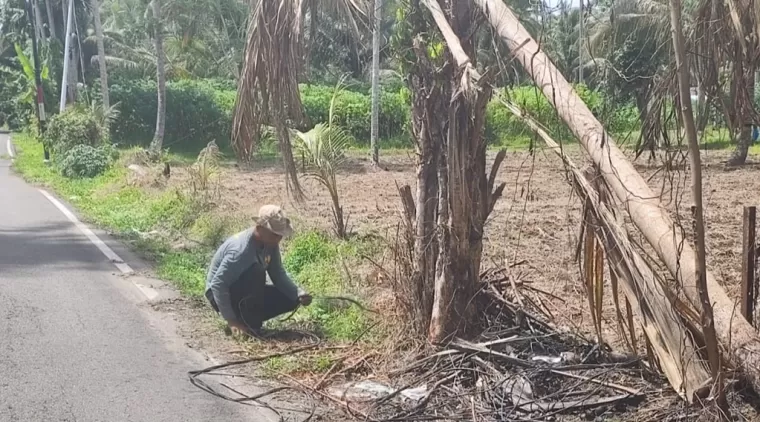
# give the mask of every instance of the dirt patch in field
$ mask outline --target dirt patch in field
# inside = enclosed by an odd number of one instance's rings
[[[542,306],[557,324],[594,337],[593,326],[578,265],[575,259],[582,205],[567,181],[564,164],[549,151],[540,150],[533,154],[526,152],[509,152],[496,181],[508,183],[503,198],[498,201],[486,227],[483,266],[511,267],[513,277],[541,291]],[[755,204],[760,185],[760,168],[751,164],[740,169],[728,170],[722,165],[729,153],[711,152],[704,155],[704,185],[707,226],[708,266],[725,287],[730,297],[737,297],[740,279],[742,206]],[[394,237],[399,220],[401,205],[396,187],[407,184],[415,188],[414,156],[408,155],[383,156],[383,169],[375,169],[363,158],[354,158],[351,168],[338,177],[344,211],[354,232]],[[308,199],[302,204],[291,203],[285,187],[285,176],[279,165],[267,164],[244,170],[232,165],[224,169],[220,187],[220,207],[223,211],[252,218],[260,206],[269,203],[282,204],[295,220],[298,229],[315,228],[331,231],[330,199],[325,190],[314,181],[302,181]],[[650,183],[674,218],[683,222],[688,239],[691,235],[690,205],[691,197],[687,166],[677,165],[670,170],[663,170],[660,162],[648,163],[643,156],[635,166]],[[183,318],[193,320],[184,333],[193,347],[219,352],[233,359],[237,353],[229,353],[234,346],[207,312],[193,303],[176,304],[178,309],[185,309]],[[623,350],[626,345],[619,336],[611,295],[605,294],[604,328],[603,337],[614,349]],[[353,269],[366,286],[371,286],[375,297],[390,297],[377,292],[377,280],[370,280],[372,264]],[[183,168],[175,168],[170,184],[177,186],[187,181],[187,174]],[[578,148],[569,148],[568,153],[581,168],[589,163]],[[387,259],[380,257],[376,260],[390,265]]]
[[[499,200],[487,224],[484,251],[484,267],[513,265],[513,275],[548,293],[544,305],[559,324],[567,325],[590,334],[592,326],[575,256],[582,207],[567,181],[563,163],[549,151],[539,150],[534,154],[510,151],[497,177],[497,181],[508,183],[503,198]],[[760,188],[760,169],[753,165],[730,171],[722,166],[729,153],[709,152],[704,154],[705,172],[704,188],[708,234],[708,266],[726,287],[729,295],[736,298],[740,277],[741,227],[742,206],[754,204]],[[399,220],[400,208],[397,186],[408,184],[415,186],[414,155],[383,156],[381,169],[374,169],[364,157],[357,157],[338,178],[342,203],[352,231],[393,237]],[[224,169],[220,186],[221,202],[223,211],[253,217],[260,206],[269,203],[282,204],[292,216],[299,228],[314,228],[331,231],[330,199],[325,190],[313,180],[302,180],[307,199],[298,205],[289,199],[281,165],[266,163],[245,171],[233,165]],[[669,171],[663,170],[660,162],[649,163],[643,156],[635,164],[676,218],[684,221],[689,234],[691,198],[687,167],[680,165]],[[612,305],[608,306],[604,316],[610,329],[606,340],[619,347]],[[585,155],[577,148],[569,148],[568,153],[578,165],[586,165]],[[177,185],[187,180],[182,168],[173,169],[172,184]],[[356,268],[363,278],[372,272],[366,268]]]

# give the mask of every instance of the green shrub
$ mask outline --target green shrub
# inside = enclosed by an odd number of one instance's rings
[[[567,141],[574,138],[570,130],[557,114],[555,108],[537,88],[530,86],[524,86],[505,90],[504,94],[505,98],[519,106],[539,122],[559,141]],[[596,117],[602,122],[609,131],[614,132],[637,129],[638,125],[638,115],[629,108],[623,109],[610,107],[601,94],[582,85],[575,85],[574,89]],[[485,135],[489,143],[499,143],[508,142],[510,138],[532,136],[532,130],[508,111],[498,99],[494,99],[487,105]]]
[[[104,148],[95,148],[89,145],[80,144],[72,147],[66,154],[65,158],[61,161],[60,166],[62,175],[69,178],[91,178],[102,174],[109,167],[109,151]]]
[[[224,150],[229,151],[229,143],[236,93],[234,85],[220,81],[206,80],[183,80],[167,83],[166,128],[164,146],[175,151],[192,152],[200,151],[209,141],[214,140]],[[112,141],[121,144],[147,146],[152,138],[155,128],[157,100],[155,82],[139,80],[126,83],[114,84],[111,88],[111,101],[119,104],[120,115],[110,127]],[[338,124],[347,129],[360,144],[368,144],[370,135],[371,100],[368,94],[347,90],[341,94],[336,102],[335,116]],[[396,87],[395,91],[387,90],[382,93],[379,134],[382,139],[398,138],[407,134],[410,110],[410,97],[407,89]],[[301,97],[308,120],[308,125],[298,129],[307,130],[315,124],[327,121],[334,86],[324,85],[300,85]]]
[[[324,234],[313,231],[300,233],[290,240],[286,246],[286,252],[284,253],[283,264],[293,274],[298,275],[307,265],[330,258],[336,254],[335,248],[331,245],[329,240]]]
[[[174,150],[186,152],[198,152],[209,142],[214,140],[222,147],[229,145],[232,111],[235,95],[234,91],[227,91],[217,88],[219,84],[207,81],[183,80],[167,83],[166,102],[166,121],[164,147]],[[147,147],[152,139],[155,129],[157,106],[157,89],[154,81],[137,80],[132,82],[112,85],[110,93],[112,103],[119,103],[120,115],[110,126],[112,140],[117,143],[127,145],[136,145]]]
[[[54,153],[62,157],[66,157],[68,152],[78,145],[86,145],[94,148],[102,146],[103,142],[103,135],[97,120],[90,110],[79,106],[68,108],[63,112],[54,116],[50,119],[43,137],[43,143]]]
[[[336,98],[334,116],[336,124],[347,130],[356,139],[359,144],[368,144],[370,139],[371,119],[371,96],[360,92],[344,91]],[[381,110],[379,118],[379,138],[384,139],[397,137],[407,132],[410,113],[410,101],[406,88],[402,88],[395,92],[386,90],[381,93]],[[328,121],[329,116],[330,103],[334,92],[334,87],[330,86],[310,85],[301,85],[300,89],[302,101],[306,113],[312,125]]]

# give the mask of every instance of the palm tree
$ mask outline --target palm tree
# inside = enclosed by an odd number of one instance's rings
[[[287,176],[287,189],[297,201],[303,198],[292,154],[289,126],[300,126],[305,119],[298,88],[299,77],[304,66],[302,50],[303,45],[304,6],[309,7],[312,21],[318,15],[317,10],[333,11],[337,16],[342,16],[350,22],[352,27],[359,28],[355,15],[366,16],[366,5],[362,2],[347,0],[335,0],[316,7],[316,2],[296,2],[285,0],[260,0],[251,10],[250,22],[233,121],[233,145],[239,160],[248,162],[260,138],[263,124],[273,126],[278,139]]]
[[[345,130],[334,123],[334,106],[336,98],[340,94],[342,82],[339,82],[331,100],[328,122],[315,125],[312,129],[307,132],[294,131],[296,135],[294,148],[304,160],[304,176],[315,180],[327,190],[330,196],[332,204],[333,226],[336,236],[344,240],[348,236],[346,221],[340,201],[336,177],[337,171],[347,161],[344,153],[353,142],[351,135]]]
[[[163,37],[161,17],[161,4],[160,0],[152,0],[152,4],[156,58],[156,72],[158,89],[158,100],[156,126],[154,137],[150,145],[149,150],[154,157],[158,156],[162,148],[165,128],[166,108],[166,75],[164,66],[165,60],[163,44]]]
[[[372,104],[371,115],[371,161],[375,166],[379,165],[378,138],[379,130],[380,98],[379,76],[380,70],[380,42],[383,18],[382,15],[383,0],[375,0],[374,9],[373,42],[372,40],[372,96],[371,100]]]
[[[95,28],[98,54],[98,66],[100,74],[100,81],[102,101],[102,106],[104,110],[110,110],[110,103],[107,71],[105,59],[105,51],[103,30],[101,22],[100,9],[100,4],[98,0],[91,0],[91,11]],[[109,134],[108,120],[105,120],[106,124],[104,128],[104,133]]]

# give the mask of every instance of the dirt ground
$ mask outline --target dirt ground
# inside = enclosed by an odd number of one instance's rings
[[[497,177],[498,181],[507,183],[504,195],[498,202],[487,224],[483,268],[521,263],[512,269],[514,276],[551,294],[545,303],[558,322],[591,334],[590,316],[575,256],[582,207],[567,181],[563,163],[549,150],[538,150],[534,155],[527,152],[509,152]],[[739,169],[727,170],[722,163],[730,153],[707,151],[703,153],[705,205],[707,224],[708,266],[723,284],[731,297],[736,297],[740,283],[742,228],[742,206],[756,205],[760,184],[760,167],[751,164]],[[415,183],[414,155],[382,156],[383,170],[374,170],[363,157],[356,158],[351,167],[339,176],[339,187],[345,213],[354,232],[392,237],[400,220],[401,205],[396,186]],[[278,163],[253,165],[252,171],[230,167],[222,177],[221,193],[225,210],[252,216],[265,203],[279,203],[286,207],[299,227],[331,230],[330,200],[325,190],[313,181],[303,181],[307,199],[303,204],[292,203],[287,194],[284,175]],[[675,217],[689,222],[691,198],[687,167],[669,171],[661,170],[661,162],[648,163],[646,157],[640,157],[635,164]],[[610,305],[605,314],[610,331],[609,342],[617,344],[614,311]],[[579,148],[571,148],[567,151],[578,165],[588,164]]]
[[[543,303],[557,324],[593,337],[593,326],[575,254],[582,206],[566,179],[563,163],[548,150],[539,150],[534,154],[523,152],[509,152],[497,179],[508,184],[503,197],[497,203],[486,228],[483,267],[516,265],[511,269],[513,276],[545,292]],[[725,287],[730,297],[737,297],[740,282],[742,230],[742,206],[756,205],[760,184],[760,167],[751,164],[739,169],[729,170],[722,165],[730,152],[705,152],[703,156],[705,204],[707,226],[708,266]],[[409,183],[414,190],[414,158],[411,153],[407,155],[380,156],[384,169],[373,169],[363,157],[354,158],[352,166],[338,177],[345,214],[349,217],[349,225],[354,232],[392,237],[400,220],[401,204],[396,187]],[[285,186],[285,178],[279,163],[258,164],[248,171],[233,166],[226,168],[221,178],[222,210],[253,217],[261,204],[282,203],[293,218],[298,228],[318,228],[329,231],[331,215],[329,198],[325,190],[312,181],[303,181],[308,200],[301,204],[290,202]],[[671,171],[661,170],[661,162],[648,163],[645,156],[636,161],[636,166],[675,217],[679,217],[690,224],[690,183],[687,177],[688,167],[681,166]],[[188,334],[197,347],[224,350],[229,342],[211,333],[219,330],[207,323]],[[604,338],[614,349],[623,350],[624,344],[619,335],[610,295],[606,295]],[[567,152],[579,166],[587,164],[580,149],[572,148]],[[355,269],[365,277],[371,274],[367,267]],[[378,257],[379,261],[389,263],[388,258]]]

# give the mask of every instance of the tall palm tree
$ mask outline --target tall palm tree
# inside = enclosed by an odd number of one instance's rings
[[[163,42],[163,32],[161,18],[161,0],[152,0],[152,4],[156,58],[157,96],[158,94],[156,127],[153,139],[149,148],[152,155],[158,156],[163,146],[163,142],[165,129],[166,107],[166,76],[164,64],[165,60]]]
[[[374,18],[373,25],[372,56],[372,82],[371,115],[371,137],[370,141],[371,149],[371,161],[376,167],[379,163],[378,138],[379,130],[380,98],[379,76],[380,70],[380,41],[382,28],[383,14],[383,0],[375,0],[373,14]]]
[[[101,22],[100,9],[100,4],[98,0],[91,0],[91,11],[95,28],[98,54],[98,65],[100,76],[100,81],[102,101],[102,106],[104,110],[110,109],[110,103],[108,81],[108,77],[105,59],[105,51],[103,30]],[[105,133],[109,134],[108,121],[107,119],[105,120],[106,126],[104,129]]]
[[[304,66],[303,44],[304,8],[308,7],[312,14],[311,19],[316,19],[318,9],[344,17],[352,27],[359,28],[356,15],[367,16],[367,8],[364,2],[352,0],[334,0],[322,2],[317,7],[316,1],[260,0],[251,10],[248,33],[233,122],[233,146],[240,161],[248,161],[260,138],[263,124],[273,126],[280,145],[287,176],[287,188],[296,200],[302,199],[303,195],[294,163],[288,125],[300,126],[305,117],[298,89],[299,77]]]

